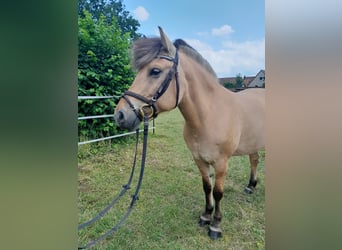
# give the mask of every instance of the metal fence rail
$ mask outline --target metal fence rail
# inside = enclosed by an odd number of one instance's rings
[[[78,117],[78,120],[94,119],[103,118],[114,117],[114,115],[95,115],[97,116],[92,116]]]
[[[130,135],[137,133],[135,131],[133,132],[129,132],[106,137],[89,140],[80,142],[78,142],[78,145],[82,145],[106,140],[113,139]],[[114,114],[106,114],[104,115],[86,116],[78,117],[78,120],[95,119],[106,118],[110,117],[114,118]],[[78,100],[93,99],[102,99],[119,98],[119,96],[78,96]],[[153,125],[148,129],[152,129],[154,134],[155,128],[155,123],[153,118]],[[144,130],[142,129],[139,131],[141,132]]]
[[[118,98],[121,96],[78,96],[79,101],[80,100],[87,99],[107,99],[114,98]]]
[[[111,136],[107,137],[100,138],[86,141],[80,142],[79,141],[78,145],[84,145],[84,144],[96,142],[105,140],[117,138],[125,136],[131,135],[136,133],[136,131],[132,131],[134,132],[129,132],[121,134]],[[143,132],[143,129],[142,129],[140,130],[139,131],[139,132]],[[148,128],[151,129],[153,128]]]

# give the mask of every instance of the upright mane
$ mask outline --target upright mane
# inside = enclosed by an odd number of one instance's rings
[[[142,38],[134,42],[131,50],[132,62],[132,66],[138,71],[158,56],[162,47],[161,39],[157,37],[152,38]],[[174,46],[196,61],[211,74],[216,77],[216,74],[211,66],[206,59],[205,59],[193,48],[182,39],[178,39],[174,41]]]
[[[201,54],[183,40],[181,39],[177,39],[174,43],[175,47],[181,50],[188,56],[195,60],[197,62],[203,67],[211,74],[216,77],[217,77],[216,74],[211,66],[208,61],[204,58],[203,58]]]

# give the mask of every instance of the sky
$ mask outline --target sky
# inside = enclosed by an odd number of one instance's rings
[[[234,77],[239,74],[242,76],[255,76],[261,69],[265,69],[265,9],[264,0],[205,0],[201,1],[195,0],[171,0],[167,1],[155,0],[122,0],[126,10],[130,12],[133,17],[139,21],[140,25],[138,32],[148,36],[159,36],[158,26],[161,26],[166,34],[172,41],[179,38],[183,39],[198,51],[212,66],[218,77]]]

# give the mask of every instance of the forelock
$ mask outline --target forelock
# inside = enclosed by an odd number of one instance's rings
[[[132,62],[132,66],[138,71],[157,57],[162,47],[161,39],[157,37],[153,38],[141,38],[135,41],[132,46],[131,50]]]
[[[148,64],[158,56],[161,51],[162,45],[161,39],[158,37],[150,38],[141,38],[135,41],[132,45],[131,52],[132,64],[133,68],[139,71],[146,65]],[[207,60],[202,57],[199,53],[182,39],[177,39],[174,43],[175,47],[183,51],[187,55],[192,58],[196,61],[210,73],[216,77],[216,74],[211,66]]]

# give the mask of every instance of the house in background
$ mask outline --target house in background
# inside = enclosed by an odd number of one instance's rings
[[[265,88],[265,70],[260,70],[257,74],[256,76],[244,76],[243,78],[242,87],[236,86],[235,87],[236,83],[237,77],[230,77],[220,78],[218,79],[221,85],[222,85],[232,90],[233,91],[239,91],[246,88],[254,88],[258,87]]]
[[[248,85],[246,85],[244,86],[250,88],[253,87],[265,87],[265,70],[260,70],[251,82],[250,81]]]
[[[236,83],[237,77],[226,77],[222,78],[218,78],[219,81],[221,85],[224,85],[228,83],[235,85],[236,85]],[[243,79],[243,86],[248,86],[248,84],[256,77],[254,76],[250,76],[248,77],[244,76]]]

